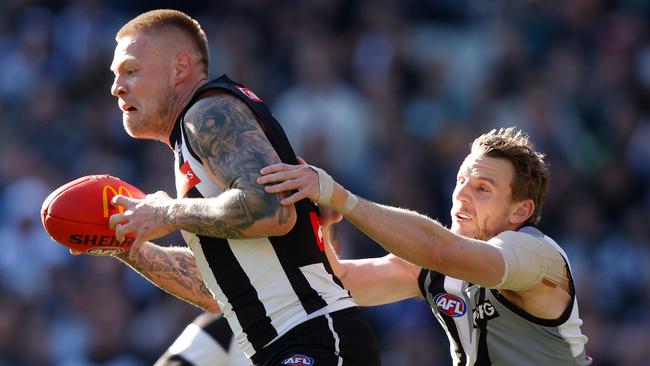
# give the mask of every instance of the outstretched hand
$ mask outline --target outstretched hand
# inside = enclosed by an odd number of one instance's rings
[[[265,184],[276,183],[265,187],[265,191],[269,193],[278,193],[287,191],[298,190],[290,196],[281,200],[281,204],[286,205],[292,204],[302,199],[307,198],[321,206],[331,207],[343,215],[347,215],[357,206],[358,200],[356,196],[334,181],[330,175],[320,168],[309,165],[302,159],[298,157],[299,165],[293,165],[282,163],[274,164],[266,167],[260,170],[261,176],[256,180],[258,184]]]
[[[109,226],[115,230],[117,240],[123,241],[125,234],[133,232],[137,235],[129,251],[129,259],[134,260],[139,249],[145,241],[159,238],[169,234],[175,230],[175,226],[165,223],[164,216],[173,201],[165,192],[160,191],[149,195],[142,199],[131,198],[121,195],[116,195],[112,200],[113,206],[125,208],[124,212],[112,215],[109,219]]]
[[[288,191],[297,190],[298,191],[280,201],[284,205],[291,205],[302,199],[307,198],[317,203],[321,194],[320,190],[318,173],[301,158],[298,158],[300,165],[294,165],[279,163],[262,168],[260,172],[261,176],[257,179],[257,183],[262,184],[266,184],[275,183],[265,187],[265,191],[269,193],[278,193]]]

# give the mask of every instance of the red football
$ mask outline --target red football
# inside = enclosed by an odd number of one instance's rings
[[[52,239],[69,248],[90,254],[104,255],[121,253],[129,249],[134,240],[134,235],[127,235],[122,243],[115,238],[115,232],[108,225],[110,215],[124,211],[111,205],[111,200],[114,196],[119,194],[135,198],[142,198],[146,195],[137,188],[115,177],[108,175],[91,175],[76,179],[58,188],[47,197],[42,206],[41,216],[44,227]]]

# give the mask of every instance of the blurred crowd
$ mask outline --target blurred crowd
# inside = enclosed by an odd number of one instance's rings
[[[72,179],[88,174],[111,173],[149,192],[164,190],[174,195],[171,151],[164,144],[131,140],[122,129],[120,111],[109,91],[113,76],[109,69],[116,31],[127,19],[152,8],[171,7],[187,12],[201,22],[210,40],[212,78],[224,73],[246,85],[269,104],[286,131],[298,154],[323,168],[360,195],[381,202],[414,209],[448,224],[451,194],[457,170],[474,137],[493,128],[517,126],[527,131],[551,164],[551,185],[540,227],[566,250],[571,260],[589,354],[601,365],[650,366],[650,81],[650,4],[643,0],[528,0],[524,1],[444,0],[223,0],[218,2],[97,0],[5,0],[0,3],[0,241],[0,366],[149,366],[199,310],[159,290],[114,259],[70,255],[64,247],[52,242],[40,223],[40,205],[50,191]],[[449,366],[448,344],[425,302],[414,300],[365,310],[379,336],[384,365]],[[337,229],[343,257],[380,256],[383,250],[343,222]],[[160,240],[161,245],[182,244],[179,235]]]

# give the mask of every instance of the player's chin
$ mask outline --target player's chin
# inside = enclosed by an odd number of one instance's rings
[[[139,127],[140,123],[139,125],[137,121],[132,115],[128,115],[124,114],[123,117],[123,126],[128,135],[134,138],[140,138],[144,137],[143,133]]]

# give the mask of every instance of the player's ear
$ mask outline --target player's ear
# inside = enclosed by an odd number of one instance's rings
[[[181,52],[175,57],[174,68],[174,76],[177,80],[181,80],[188,76],[190,72],[192,65],[193,61],[190,55],[186,52]]]
[[[533,213],[535,208],[535,202],[531,199],[527,199],[522,201],[513,203],[513,209],[509,217],[510,223],[514,224],[519,225],[523,223],[530,218]]]

